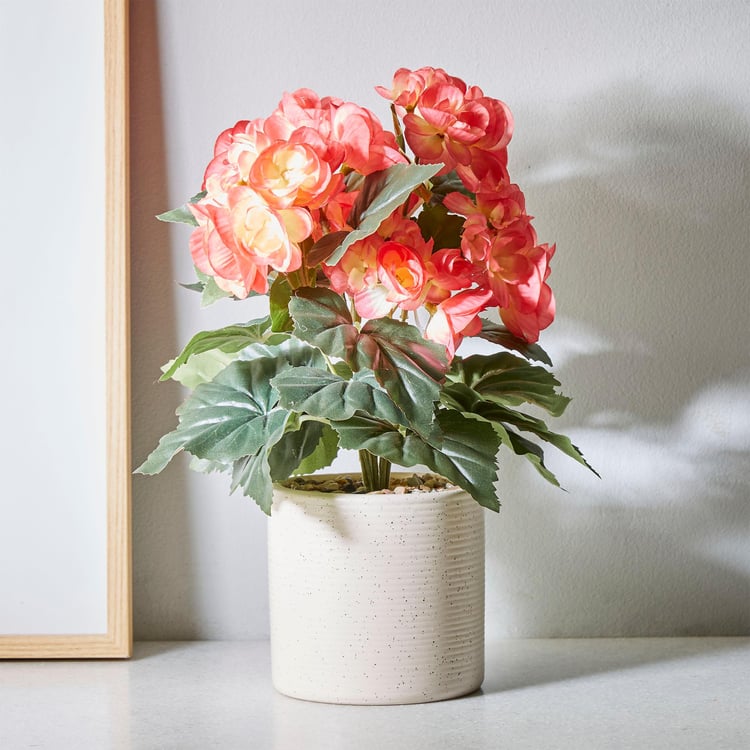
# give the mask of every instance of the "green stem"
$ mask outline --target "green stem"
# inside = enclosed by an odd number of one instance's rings
[[[389,460],[383,458],[379,458],[366,450],[359,450],[359,459],[362,472],[362,476],[365,487],[368,492],[388,488],[390,484],[391,464]]]

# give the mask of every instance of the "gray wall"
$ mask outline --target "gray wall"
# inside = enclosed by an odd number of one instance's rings
[[[186,229],[159,224],[152,217],[196,192],[217,133],[237,120],[267,115],[283,91],[305,86],[371,107],[387,122],[387,108],[371,87],[388,83],[396,67],[441,66],[510,104],[517,127],[510,149],[510,173],[525,191],[541,240],[558,243],[550,280],[558,300],[558,321],[541,337],[573,402],[560,426],[568,431],[603,475],[601,482],[571,462],[550,459],[569,492],[556,491],[518,462],[508,461],[501,480],[502,510],[488,517],[488,636],[564,636],[732,634],[750,633],[750,401],[749,292],[750,88],[747,60],[750,19],[745,2],[444,2],[323,3],[172,0],[132,2],[133,451],[138,464],[175,420],[173,413],[183,395],[176,384],[155,384],[160,368],[197,330],[260,314],[252,301],[199,310],[196,297],[174,283],[192,279]],[[179,460],[159,477],[134,479],[135,633],[138,638],[256,638],[267,634],[265,518],[250,500],[228,496],[224,478],[191,474]]]

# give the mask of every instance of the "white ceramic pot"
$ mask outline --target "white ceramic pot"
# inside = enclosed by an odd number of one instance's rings
[[[468,694],[481,686],[484,670],[484,511],[467,493],[459,489],[401,494],[336,494],[306,492],[276,487],[269,527],[269,571],[272,675],[275,688],[285,695],[315,701],[352,704],[399,704],[434,701]]]

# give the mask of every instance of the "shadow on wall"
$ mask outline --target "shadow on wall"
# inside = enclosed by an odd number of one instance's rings
[[[621,85],[546,118],[545,143],[526,143],[526,159],[541,169],[518,177],[530,195],[540,237],[558,241],[551,282],[559,297],[559,321],[543,339],[564,385],[576,398],[563,425],[604,477],[600,482],[550,456],[550,464],[570,492],[564,495],[510,464],[500,487],[504,503],[499,519],[489,519],[488,633],[498,635],[553,636],[747,634],[750,630],[750,356],[746,332],[750,316],[750,214],[750,140],[745,116],[709,94],[698,92],[667,98]]]
[[[174,274],[169,254],[170,239],[168,226],[155,220],[154,213],[168,208],[168,200],[160,55],[156,4],[151,2],[130,3],[130,26],[138,32],[131,35],[131,181],[133,186],[131,202],[132,339],[132,436],[133,466],[140,464],[157,443],[160,435],[153,432],[154,426],[173,423],[179,394],[175,389],[157,388],[154,384],[168,353],[178,350],[176,313],[174,303]],[[174,628],[195,605],[190,519],[185,504],[185,472],[173,472],[168,476],[136,477],[133,502],[134,618],[136,639],[179,638],[191,635]]]

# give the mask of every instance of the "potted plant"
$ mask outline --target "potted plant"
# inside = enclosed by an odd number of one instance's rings
[[[268,118],[239,122],[219,135],[200,192],[185,205],[158,218],[193,225],[190,246],[203,305],[223,297],[267,296],[268,316],[195,335],[162,374],[193,389],[177,412],[180,421],[136,471],[159,473],[177,453],[187,450],[197,471],[229,473],[232,491],[239,488],[269,515],[273,683],[284,693],[317,700],[362,703],[412,702],[450,697],[478,688],[483,672],[484,508],[497,511],[497,457],[501,447],[529,460],[547,481],[558,482],[545,465],[541,440],[591,469],[569,438],[551,431],[534,410],[560,416],[568,403],[537,340],[554,318],[555,300],[547,283],[554,246],[538,243],[521,189],[510,181],[506,162],[513,121],[506,105],[440,69],[397,70],[391,88],[376,88],[389,101],[394,129],[388,131],[368,109],[305,89],[286,95]],[[330,465],[340,449],[358,450],[361,477],[309,477]],[[466,336],[484,340],[491,352],[462,356],[457,350]],[[417,468],[415,474],[390,475],[392,465]]]

